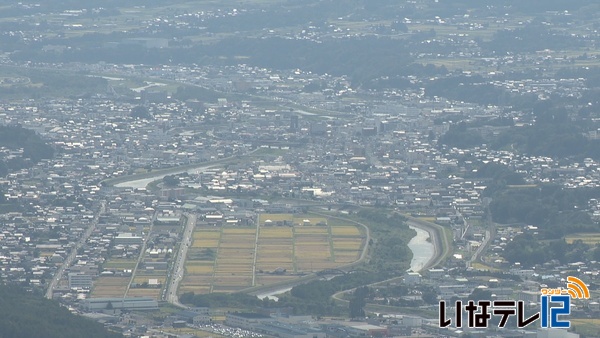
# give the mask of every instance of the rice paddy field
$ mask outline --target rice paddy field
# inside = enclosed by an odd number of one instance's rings
[[[167,277],[165,270],[155,270],[139,268],[135,271],[135,275],[132,281],[130,277],[104,276],[100,277],[93,282],[93,287],[91,293],[91,297],[147,297],[160,298],[162,287],[166,282]],[[111,258],[103,264],[104,270],[111,270],[118,274],[124,270],[131,270],[135,269],[137,260],[130,258]],[[161,285],[161,287],[135,287],[136,284],[150,283],[150,279],[157,280]],[[126,294],[126,291],[130,281],[132,282],[132,286]]]
[[[99,277],[94,283],[93,289],[91,295],[91,296],[96,298],[105,297],[123,297],[125,293],[128,284],[130,280],[130,277]]]
[[[600,243],[600,233],[579,233],[575,234],[572,234],[565,237],[566,243],[571,244],[577,240],[579,240],[583,241],[583,243],[593,246],[599,243]]]
[[[193,241],[186,260],[185,275],[179,289],[180,293],[192,291],[196,293],[232,292],[249,287],[276,283],[292,279],[304,274],[341,266],[358,260],[365,241],[365,236],[357,226],[336,222],[329,223],[327,218],[307,215],[283,214],[262,214],[258,217],[259,227],[197,228],[193,235]]]
[[[591,318],[581,319],[570,318],[571,324],[578,331],[576,332],[580,334],[587,337],[597,337],[600,330],[600,319]]]
[[[151,297],[156,299],[160,299],[161,290],[163,290],[160,288],[130,288],[126,296],[129,297]]]
[[[112,258],[103,264],[103,268],[106,270],[117,270],[134,269],[136,264],[136,260],[132,259],[121,259],[119,258],[113,259]]]
[[[93,286],[91,292],[91,297],[124,297],[127,286],[131,278],[129,277],[103,276],[93,281]],[[133,270],[136,265],[136,259],[116,258],[112,258],[103,263],[103,270],[112,271],[118,274],[126,270]]]

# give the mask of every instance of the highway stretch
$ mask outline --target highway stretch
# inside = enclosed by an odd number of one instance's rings
[[[185,223],[181,241],[176,255],[173,260],[170,276],[167,280],[166,285],[166,290],[163,298],[168,302],[179,307],[186,308],[186,306],[180,303],[177,294],[179,284],[183,278],[185,270],[185,262],[188,250],[191,244],[193,237],[193,232],[196,222],[196,215],[187,213],[184,215],[185,219]]]

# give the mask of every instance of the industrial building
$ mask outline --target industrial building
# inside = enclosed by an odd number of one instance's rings
[[[85,299],[80,302],[80,306],[83,311],[90,312],[97,312],[109,309],[130,310],[158,310],[158,302],[154,298],[144,297],[130,297],[126,298],[91,298]]]

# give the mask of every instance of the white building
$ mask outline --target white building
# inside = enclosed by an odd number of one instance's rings
[[[81,301],[80,306],[84,311],[95,312],[112,309],[133,310],[158,310],[158,303],[154,298],[146,297],[130,297],[128,298],[89,298]]]

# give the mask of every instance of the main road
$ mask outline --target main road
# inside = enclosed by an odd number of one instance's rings
[[[69,268],[75,259],[79,250],[85,243],[92,233],[98,223],[100,215],[105,212],[106,201],[102,201],[98,213],[94,217],[90,224],[72,249],[70,253],[65,260],[53,278],[48,286],[45,296],[48,299],[52,299],[54,290],[62,278],[66,269]]]
[[[168,302],[178,307],[187,308],[186,306],[180,303],[177,295],[177,291],[180,283],[183,278],[185,270],[185,262],[188,250],[192,242],[193,236],[193,232],[196,222],[196,215],[194,214],[187,213],[183,215],[186,219],[185,226],[182,235],[182,239],[177,253],[173,260],[172,267],[170,274],[170,278],[167,279],[166,289],[164,299]]]
[[[141,246],[139,255],[134,268],[132,271],[131,277],[124,293],[124,297],[128,297],[127,296],[135,278],[137,271],[145,256],[146,248],[148,242],[152,233],[153,229],[158,214],[156,210],[153,214],[149,229],[148,230]]]

